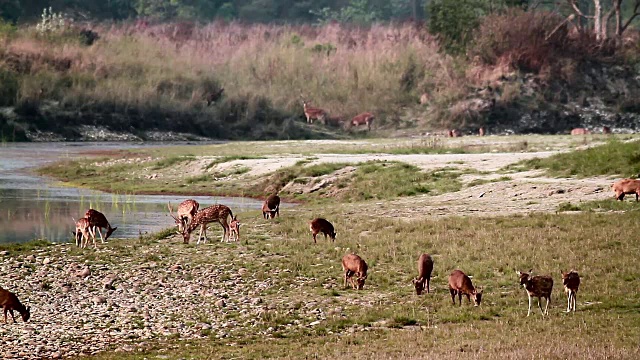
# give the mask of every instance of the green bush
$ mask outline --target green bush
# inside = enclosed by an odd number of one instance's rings
[[[18,75],[11,71],[5,70],[0,68],[0,106],[11,106],[15,104],[17,100],[17,97],[20,86]]]

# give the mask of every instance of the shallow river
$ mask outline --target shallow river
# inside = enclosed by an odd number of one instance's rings
[[[65,186],[50,179],[35,175],[32,169],[57,160],[83,157],[82,153],[98,150],[113,150],[138,147],[159,146],[170,146],[170,144],[92,143],[26,143],[22,144],[0,144],[0,243],[24,242],[35,239],[46,239],[57,242],[71,241],[74,228],[74,220],[84,216],[84,212],[91,207],[104,213],[113,227],[119,227],[111,236],[119,238],[130,238],[157,231],[174,225],[173,219],[168,215],[167,203],[171,202],[175,208],[186,196],[146,195],[117,195]],[[261,202],[253,199],[225,197],[199,197],[192,197],[201,203],[201,208],[216,203],[223,203],[236,212],[261,208]],[[211,239],[220,236],[221,227],[212,225]]]

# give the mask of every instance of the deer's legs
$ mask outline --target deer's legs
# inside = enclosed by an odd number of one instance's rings
[[[528,298],[529,302],[528,309],[527,317],[530,316],[531,307],[532,303],[532,298],[530,294]]]
[[[100,235],[101,241],[103,244],[105,241],[103,235],[101,231],[101,228],[96,226],[95,228],[96,232]],[[94,238],[95,236],[95,231],[94,233]],[[95,243],[95,238],[94,241]]]

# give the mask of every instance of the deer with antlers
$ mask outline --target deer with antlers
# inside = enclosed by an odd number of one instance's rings
[[[118,227],[112,228],[109,222],[106,218],[104,214],[94,209],[89,209],[85,214],[85,218],[88,218],[91,226],[94,227],[94,238],[96,231],[100,236],[102,243],[104,243]],[[102,233],[101,228],[107,230],[106,236],[104,238]]]
[[[229,241],[230,227],[228,221],[228,217],[234,218],[232,211],[226,205],[218,204],[199,210],[193,217],[188,225],[183,229],[182,234],[185,245],[189,243],[191,233],[199,226],[201,226],[199,238],[197,243],[198,245],[203,238],[205,244],[207,240],[206,233],[206,227],[210,222],[219,222],[223,228],[223,232],[222,241]]]
[[[312,124],[314,119],[315,120],[319,120],[323,123],[325,123],[327,116],[327,112],[324,110],[320,108],[313,107],[308,105],[307,101],[303,98],[302,100],[304,112],[306,119],[307,119],[307,123]]]
[[[188,199],[179,204],[177,211],[177,217],[173,213],[171,203],[168,204],[170,215],[175,221],[177,227],[180,234],[184,229],[191,221],[197,212],[199,208],[199,204],[196,200]]]

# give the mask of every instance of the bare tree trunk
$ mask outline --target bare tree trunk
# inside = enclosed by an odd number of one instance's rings
[[[602,8],[600,0],[593,0],[594,2],[594,31],[596,38],[596,40],[601,40],[602,38],[602,26],[601,22],[602,18]]]
[[[619,38],[621,34],[621,25],[622,27],[621,20],[621,4],[622,0],[614,0],[614,2],[613,6],[615,10],[616,21],[615,34]]]

